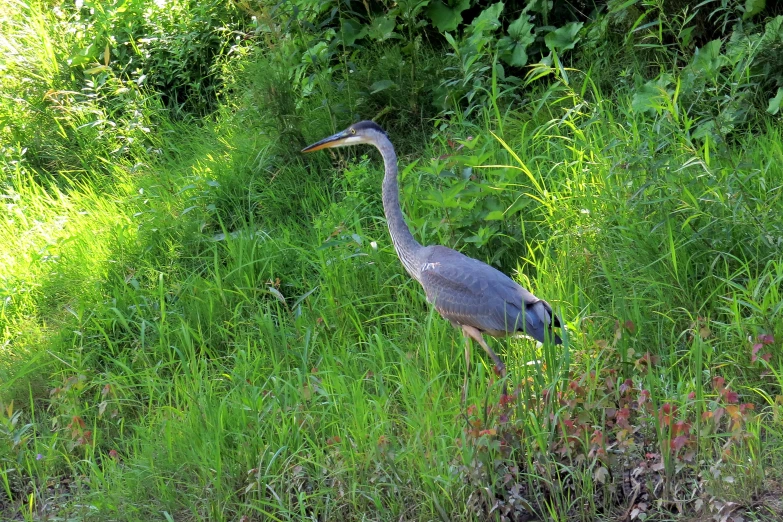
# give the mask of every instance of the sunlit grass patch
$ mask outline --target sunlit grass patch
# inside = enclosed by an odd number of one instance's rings
[[[508,365],[510,397],[481,350],[473,350],[467,405],[459,403],[464,367],[462,336],[432,310],[416,282],[406,276],[390,242],[379,198],[382,167],[372,149],[302,158],[299,142],[332,129],[352,108],[333,101],[355,84],[322,83],[327,102],[293,99],[285,88],[287,62],[257,61],[236,61],[236,83],[210,118],[171,122],[154,95],[106,73],[75,90],[37,99],[43,112],[6,111],[1,116],[47,138],[24,153],[25,134],[1,150],[0,265],[0,516],[11,518],[242,520],[532,520],[778,519],[783,431],[781,207],[783,151],[779,121],[757,114],[752,134],[734,133],[719,144],[695,135],[681,98],[664,89],[651,107],[641,106],[627,78],[612,93],[599,92],[590,73],[539,66],[548,84],[528,87],[532,101],[501,113],[498,106],[476,108],[473,121],[452,113],[432,125],[414,111],[393,115],[394,86],[369,94],[362,107],[375,107],[401,153],[401,201],[415,235],[424,243],[446,244],[496,266],[551,303],[566,325],[564,347],[539,346],[525,339],[491,340]],[[397,48],[380,50],[378,71],[401,73],[406,54]],[[30,60],[45,61],[47,48],[32,48]],[[427,50],[427,66],[438,64],[435,51]]]

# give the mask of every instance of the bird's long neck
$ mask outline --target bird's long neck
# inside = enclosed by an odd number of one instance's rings
[[[419,280],[420,270],[420,263],[417,263],[417,256],[423,247],[414,238],[404,220],[399,199],[397,158],[392,143],[383,135],[378,140],[377,147],[381,154],[384,161],[385,171],[382,187],[382,199],[386,218],[392,242],[399,257],[406,270],[414,279]]]

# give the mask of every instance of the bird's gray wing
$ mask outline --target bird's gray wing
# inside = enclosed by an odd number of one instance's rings
[[[471,326],[494,335],[522,331],[543,343],[546,329],[551,331],[553,321],[557,327],[560,323],[553,314],[549,304],[535,296],[501,272],[484,263],[442,246],[429,247],[421,272],[420,280],[428,299],[443,317],[453,322]],[[550,338],[559,343],[559,338],[550,332]]]

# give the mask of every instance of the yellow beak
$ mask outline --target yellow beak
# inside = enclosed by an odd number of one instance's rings
[[[342,131],[340,132],[328,137],[308,146],[301,150],[302,153],[308,153],[327,148],[343,145],[346,139],[352,136],[346,131]]]

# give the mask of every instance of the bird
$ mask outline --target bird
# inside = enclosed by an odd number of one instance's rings
[[[415,239],[404,219],[399,199],[398,170],[396,151],[386,132],[376,122],[365,120],[351,125],[346,129],[305,147],[301,152],[308,153],[324,149],[365,144],[374,146],[380,153],[384,163],[385,171],[382,183],[382,202],[389,231],[395,251],[407,273],[421,285],[428,300],[440,315],[463,333],[465,344],[466,372],[461,397],[464,404],[467,394],[471,341],[477,342],[494,362],[496,371],[503,379],[503,395],[507,395],[505,364],[486,342],[483,336],[502,337],[513,335],[524,335],[542,343],[563,344],[561,339],[552,329],[561,326],[561,321],[548,302],[535,296],[504,273],[484,263],[445,246],[437,245],[424,246]]]

